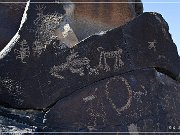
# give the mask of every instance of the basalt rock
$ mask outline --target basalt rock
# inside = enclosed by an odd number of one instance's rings
[[[100,31],[104,31],[110,29],[121,26],[128,22],[137,16],[143,13],[143,6],[141,2],[141,0],[89,0],[72,0],[72,2],[91,2],[89,3],[75,3],[74,6],[69,4],[65,7],[69,9],[70,9],[71,6],[71,10],[73,7],[73,13],[71,13],[73,17],[70,19],[71,25],[77,36],[79,40],[81,40],[94,34]],[[99,3],[94,3],[94,2],[98,2]],[[138,3],[133,3],[133,2],[137,2]]]
[[[51,6],[31,3],[26,5],[25,20],[16,37],[0,53],[0,102],[1,106],[0,111],[0,118],[1,116],[0,127],[1,131],[24,131],[22,127],[29,132],[37,131],[55,131],[60,132],[75,131],[116,132],[156,132],[179,131],[180,116],[179,101],[179,95],[180,85],[178,81],[180,73],[180,62],[176,47],[172,40],[167,24],[160,14],[154,13],[143,13],[125,25],[106,32],[101,32],[82,41],[72,48],[68,48],[60,39],[56,37],[54,31],[62,22],[64,26],[64,15],[65,10],[56,6],[56,4],[51,4]]]
[[[15,34],[19,27],[19,26],[22,16],[24,10],[25,4],[5,3],[4,4],[0,3],[0,34],[1,32],[0,37],[0,50],[2,50],[5,46],[11,39]],[[0,0],[0,2],[10,2],[10,0]],[[23,3],[23,0],[19,0],[19,2],[22,1]]]
[[[58,8],[57,12],[66,16],[66,18],[64,18],[64,21],[69,23],[76,35],[76,37],[68,39],[66,36],[67,43],[68,41],[68,44],[75,43],[85,38],[101,31],[112,29],[119,26],[123,25],[134,18],[138,15],[140,15],[143,11],[143,6],[140,0],[132,0],[130,1],[131,3],[126,3],[129,2],[128,0],[117,0],[113,1],[105,0],[87,0],[89,1],[81,0],[73,0],[71,1],[76,3],[69,3],[72,2],[69,0],[55,0],[57,1],[51,0],[45,0],[45,2],[56,2],[55,7]],[[16,0],[16,2],[25,2],[23,3],[6,3],[0,4],[0,23],[1,21],[0,30],[1,33],[0,38],[0,50],[2,50],[10,40],[17,31],[18,30],[21,19],[25,5],[26,0]],[[51,4],[47,6],[47,4],[43,4],[44,0],[40,0],[36,1],[31,0],[31,2],[43,2],[39,5],[44,5],[44,7],[50,7]],[[0,0],[0,2],[9,2],[12,0]],[[59,4],[56,3],[58,2],[69,2],[67,3]],[[80,3],[82,2],[90,2],[88,3]],[[59,9],[64,10],[63,12],[59,10]],[[111,2],[117,2],[115,3],[109,3]],[[125,2],[123,3],[117,3],[119,2]],[[139,2],[137,3],[132,3],[133,2]],[[94,3],[94,2],[98,2],[99,3]]]

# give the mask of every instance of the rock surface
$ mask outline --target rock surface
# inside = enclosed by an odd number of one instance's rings
[[[0,33],[1,33],[0,36],[0,50],[2,50],[5,46],[11,39],[15,34],[19,27],[19,26],[22,16],[24,10],[25,4],[17,4],[3,3],[5,4],[0,3]],[[8,2],[11,0],[0,0],[0,2]]]
[[[73,14],[70,20],[72,28],[73,28],[79,40],[81,40],[94,34],[100,31],[103,31],[115,28],[123,25],[131,20],[141,13],[143,13],[143,7],[140,0],[91,0],[72,0],[72,2],[91,2],[89,3],[75,3],[73,7],[74,9],[72,14]],[[140,2],[135,4],[133,3],[126,3],[128,2]],[[71,7],[72,9],[72,5],[68,4],[70,5],[65,7]],[[102,2],[100,3],[93,3],[95,2]]]
[[[0,132],[12,131],[31,132],[51,131],[63,132],[72,131],[87,132],[91,131],[102,132],[156,132],[179,131],[180,115],[180,111],[179,107],[180,101],[180,85],[178,81],[180,77],[180,62],[176,47],[168,31],[168,26],[162,16],[156,13],[144,13],[131,21],[125,25],[109,31],[99,33],[88,38],[82,41],[72,48],[68,48],[60,39],[56,37],[54,30],[64,22],[64,10],[61,5],[51,4],[51,6],[31,3],[26,5],[27,13],[27,20],[23,23],[16,40],[13,41],[11,45],[0,52],[0,118]],[[175,129],[169,127],[175,125]]]
[[[143,8],[142,4],[140,0],[136,0],[135,2],[140,2],[135,4],[131,3],[130,4],[126,3],[129,0],[117,0],[111,2],[123,2],[125,3],[101,3],[104,2],[110,2],[112,1],[106,0],[87,0],[91,3],[79,3],[82,2],[87,2],[88,1],[81,0],[72,0],[72,2],[77,2],[75,3],[64,3],[63,6],[64,12],[56,11],[62,14],[65,14],[64,20],[65,22],[70,24],[70,27],[72,27],[73,31],[77,37],[70,38],[69,40],[67,37],[65,42],[73,43],[77,44],[77,42],[98,32],[108,30],[123,25],[134,18],[135,17],[143,12]],[[1,23],[0,28],[1,35],[0,36],[0,50],[2,50],[10,40],[16,32],[18,30],[21,19],[25,5],[21,3],[17,4],[3,3],[5,4],[0,4],[1,10],[0,15],[0,19]],[[43,4],[43,0],[38,0],[35,1],[31,0],[31,2],[42,2],[41,6],[43,5],[49,7],[50,9],[50,5],[47,6],[47,4]],[[46,2],[59,2],[64,2],[64,0],[46,0]],[[62,4],[58,4],[56,3],[56,8],[58,8],[62,9]],[[8,2],[12,0],[10,0],[0,0],[0,2]],[[28,0],[15,0],[18,2],[25,2]],[[100,3],[92,3],[94,2],[102,2]],[[71,2],[67,0],[66,0],[65,2]],[[134,2],[134,0],[133,0],[129,2]]]

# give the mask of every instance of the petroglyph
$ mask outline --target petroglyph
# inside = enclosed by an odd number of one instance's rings
[[[99,75],[99,71],[103,70],[107,72],[110,71],[111,71],[111,69],[107,62],[107,59],[115,59],[114,67],[113,67],[115,71],[122,67],[124,64],[124,63],[121,58],[122,51],[123,50],[119,48],[115,51],[104,51],[104,48],[100,47],[97,48],[97,49],[100,53],[99,64],[95,67],[91,68],[93,67],[90,67],[90,65],[87,67],[89,71],[89,75],[94,75],[92,74]]]
[[[84,76],[85,75],[84,70],[87,65],[89,65],[90,60],[87,58],[86,57],[82,58],[77,58],[79,57],[78,52],[76,52],[72,51],[70,55],[68,57],[67,55],[66,62],[58,66],[54,66],[52,69],[51,67],[50,74],[53,76],[60,79],[64,79],[64,77],[63,76],[58,73],[60,73],[66,70],[70,70],[72,74],[73,73],[76,73],[80,75],[80,76]]]
[[[104,110],[104,106],[102,94],[99,90],[98,92],[98,88],[95,88],[91,96],[89,96],[85,99],[88,99],[89,102],[85,102],[88,107],[86,111],[90,117],[88,122],[88,126],[87,126],[90,132],[91,131],[95,131],[96,130],[96,126],[99,124],[96,122],[101,121],[101,125],[102,123],[105,124],[106,122],[106,112]]]
[[[93,95],[83,98],[83,101],[86,102],[90,101],[96,98],[94,97],[96,96]]]
[[[7,90],[10,95],[11,96],[12,96],[16,103],[17,102],[20,106],[23,102],[23,100],[19,98],[18,98],[21,94],[22,96],[22,87],[20,83],[21,82],[17,82],[9,78],[1,78],[0,76],[0,82],[3,87],[7,89]]]
[[[128,127],[129,133],[130,131],[130,135],[139,135],[138,132],[138,127],[134,124],[130,124]],[[134,133],[133,134],[133,132],[134,132]]]
[[[144,95],[144,93],[140,91],[136,92],[133,91],[134,95],[134,98],[137,99],[137,102],[141,102],[142,103],[141,99],[140,101],[142,95]]]
[[[132,95],[133,91],[132,91],[131,87],[126,79],[122,77],[115,77],[111,79],[106,83],[105,88],[106,86],[105,91],[106,97],[108,101],[109,101],[112,106],[112,107],[118,114],[119,115],[124,111],[128,109],[131,105],[132,99],[133,98]],[[127,102],[124,106],[120,107],[116,107],[118,106],[113,102],[113,100],[110,96],[109,84],[114,81],[116,80],[117,82],[117,80],[119,81],[121,80],[125,85],[128,91],[128,97],[129,95]]]
[[[143,85],[140,85],[143,90],[144,91],[139,91],[137,92],[133,91],[133,95],[135,96],[133,96],[137,101],[138,102],[142,103],[141,97],[143,96],[147,96],[147,91]]]
[[[114,58],[115,60],[114,66],[114,70],[116,70],[123,66],[124,64],[124,63],[121,59],[122,49],[118,48],[118,50],[114,51],[102,51],[105,50],[101,47],[98,47],[97,49],[100,53],[100,59],[98,67],[101,69],[103,69],[107,72],[111,70],[109,64],[108,66],[107,61],[108,57],[110,59]],[[104,66],[103,64],[104,62]]]
[[[44,44],[42,42],[38,41],[34,41],[33,45],[33,49],[32,47],[34,54],[35,55],[40,56],[40,55],[43,51],[44,50],[46,49],[46,45],[45,47]]]
[[[25,58],[30,56],[30,50],[26,40],[24,40],[19,43],[20,47],[20,49],[19,50],[15,49],[14,48],[14,53],[18,54],[16,57],[16,59],[20,59],[22,63],[26,63]]]
[[[89,71],[89,75],[94,75],[92,74],[96,75],[99,75],[99,69],[97,67],[93,68],[90,67],[90,65],[88,65],[87,68]]]
[[[155,39],[153,42],[148,42],[149,45],[148,48],[149,49],[151,50],[152,48],[155,52],[156,50],[156,45],[155,44],[157,43]]]
[[[11,93],[13,89],[19,89],[22,87],[19,85],[11,79],[8,78],[2,79],[2,77],[0,81],[4,87],[8,89],[8,93],[9,91]]]
[[[99,51],[103,49],[102,47],[98,47],[97,49],[100,53],[99,63],[97,66],[91,67],[90,65],[90,61],[89,59],[85,57],[81,58],[77,58],[81,56],[79,56],[78,52],[71,51],[71,54],[66,58],[66,62],[61,64],[62,65],[54,66],[50,69],[50,74],[55,77],[60,79],[64,79],[66,78],[58,73],[65,71],[66,70],[70,70],[72,74],[73,73],[76,73],[80,75],[80,76],[84,76],[85,74],[84,70],[87,69],[87,73],[90,75],[99,75],[99,71],[107,71],[105,72],[111,71],[111,69],[107,62],[107,59],[113,59],[115,60],[114,67],[113,67],[115,71],[117,70],[124,65],[124,63],[121,59],[122,49],[118,49],[115,51],[111,51],[107,52],[103,51]],[[56,47],[58,46],[54,46],[52,47]]]
[[[107,115],[102,112],[98,112],[98,110],[97,109],[93,109],[93,105],[91,105],[89,109],[87,111],[88,115],[89,113],[90,119],[88,123],[88,125],[94,128],[97,126],[97,120],[99,119],[100,121],[100,118],[105,125],[106,116]]]
[[[58,28],[63,20],[63,15],[62,15],[58,13],[44,14],[44,9],[45,11],[46,7],[42,5],[43,6],[37,6],[36,10],[38,11],[37,15],[38,17],[34,20],[34,24],[37,28],[37,30],[35,32],[35,39],[36,39],[33,44],[33,49],[32,47],[35,56],[40,56],[41,54],[46,48],[53,40],[58,40],[56,33],[55,35],[55,30]]]

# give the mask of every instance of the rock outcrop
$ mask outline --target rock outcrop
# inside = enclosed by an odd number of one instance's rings
[[[73,7],[71,4],[67,4],[66,7],[71,8],[69,7],[74,8],[71,12],[72,17],[69,19],[71,23],[71,25],[77,36],[79,40],[81,40],[94,34],[100,32],[98,31],[103,31],[115,28],[123,25],[131,20],[143,12],[143,7],[140,0],[90,0],[72,0],[72,2],[91,2],[89,3],[75,3]],[[128,2],[140,2],[135,4],[133,3],[126,3]],[[95,2],[100,2],[98,3],[93,3]]]
[[[17,31],[19,27],[19,26],[22,16],[24,10],[25,4],[18,4],[12,3],[14,4],[7,3],[3,3],[5,4],[0,3],[0,33],[1,33],[0,36],[0,50],[2,50],[15,34]],[[10,2],[10,0],[0,0],[0,2]],[[19,2],[21,1],[23,0],[19,0]]]
[[[66,41],[63,41],[69,44],[70,43],[77,44],[79,39],[79,41],[96,33],[114,28],[123,25],[137,16],[143,12],[143,8],[142,4],[140,0],[135,1],[140,3],[132,4],[134,3],[128,3],[127,4],[128,0],[119,0],[113,1],[105,0],[94,0],[88,1],[89,3],[80,3],[83,2],[88,2],[83,0],[72,0],[72,2],[77,2],[75,3],[70,3],[70,1],[58,0],[55,1],[51,0],[46,0],[46,2],[56,2],[56,9],[59,8],[57,12],[64,15],[64,22],[70,24],[76,36],[77,37],[70,38],[70,39],[66,37]],[[0,28],[1,33],[0,38],[0,50],[2,50],[18,30],[21,19],[25,5],[25,4],[20,3],[14,4],[16,3],[3,3],[5,4],[0,4],[1,7],[0,18],[1,23]],[[42,2],[40,5],[42,6],[42,5],[46,6],[48,4],[44,4],[43,5],[43,0],[33,1],[31,0],[31,2]],[[63,3],[63,7],[62,8],[62,4],[57,4],[57,2],[69,2],[67,3]],[[17,0],[17,2],[25,2],[28,0]],[[1,0],[1,2],[10,2],[10,0]],[[58,32],[57,31],[58,37],[62,37],[60,33]],[[60,12],[59,9],[63,10],[65,10]],[[122,3],[115,3],[117,2],[124,2]],[[129,1],[131,2],[135,2],[133,1],[135,0]],[[95,2],[101,2],[99,3],[93,3]],[[109,3],[111,2],[116,2],[114,3]],[[50,5],[47,6],[50,7]],[[69,45],[72,46],[74,45]]]
[[[48,5],[36,4],[31,3],[25,7],[24,20],[18,33],[16,38],[7,45],[0,53],[0,119],[0,132],[10,132],[18,131],[25,132],[50,132],[54,131],[59,132],[172,132],[179,131],[180,115],[179,103],[180,95],[180,85],[178,81],[180,77],[180,61],[176,47],[169,33],[168,25],[159,13],[144,13],[134,18],[133,20],[122,26],[108,31],[103,31],[88,38],[82,41],[72,48],[68,48],[55,34],[54,32],[63,21],[65,11],[60,3],[61,8],[55,4]]]

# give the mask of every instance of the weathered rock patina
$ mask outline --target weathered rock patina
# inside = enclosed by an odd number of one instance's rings
[[[143,12],[143,8],[142,4],[140,0],[136,0],[135,2],[140,2],[135,4],[133,3],[128,3],[127,4],[128,0],[119,0],[113,1],[111,2],[116,2],[114,3],[110,3],[111,1],[107,0],[104,1],[100,0],[88,0],[89,3],[81,3],[84,2],[88,2],[84,0],[72,0],[72,2],[76,2],[77,3],[72,3],[71,4],[69,0],[55,0],[57,1],[51,0],[46,0],[46,2],[52,2],[52,3],[56,2],[56,10],[58,8],[59,8],[56,12],[60,13],[66,16],[64,19],[64,22],[68,22],[72,28],[76,35],[79,41],[100,31],[108,30],[123,25],[137,16]],[[25,5],[26,0],[15,0],[18,2],[25,2],[23,3],[6,3],[0,4],[1,7],[0,18],[1,23],[0,28],[1,33],[0,38],[0,50],[2,50],[18,30],[21,19]],[[33,1],[31,0],[31,2],[41,2],[40,6],[45,5],[50,8],[51,3],[50,5],[48,5],[43,3],[43,0]],[[69,39],[66,37],[67,42],[71,43],[72,42],[77,42],[75,38]],[[63,3],[63,10],[65,10],[65,12],[59,11],[59,9],[62,9],[62,4],[57,4],[59,2],[69,2],[67,3]],[[12,0],[0,0],[0,2],[9,2]],[[130,2],[134,2],[134,0],[130,0]],[[101,2],[99,3],[93,3],[95,2]],[[117,3],[119,2],[125,2],[123,3]]]
[[[24,10],[25,4],[5,3],[4,4],[0,3],[0,33],[1,31],[0,38],[0,50],[2,50],[15,34],[17,31],[19,27],[19,26],[22,16]],[[0,2],[9,2],[12,0],[0,0]],[[22,2],[27,0],[19,0],[19,2],[22,1]]]
[[[98,31],[103,31],[115,28],[123,25],[142,13],[143,13],[143,6],[141,2],[141,0],[72,0],[72,2],[88,2],[90,3],[74,3],[74,7],[71,5],[72,8],[74,8],[71,16],[74,16],[70,19],[71,25],[77,36],[79,40],[81,40],[94,34],[100,32]],[[133,2],[137,2],[138,3],[133,3]],[[70,5],[66,7],[70,7]]]
[[[24,131],[22,127],[28,132],[53,131],[61,132],[72,131],[79,132],[83,131],[110,132],[157,132],[178,131],[180,121],[179,98],[180,83],[178,82],[180,73],[180,62],[176,47],[169,33],[168,26],[162,16],[156,13],[143,13],[125,25],[108,31],[103,31],[88,38],[82,41],[72,48],[68,48],[56,35],[54,31],[63,23],[64,27],[64,15],[66,11],[61,3],[57,8],[57,4],[48,5],[44,4],[31,3],[26,5],[27,11],[27,19],[23,24],[18,34],[20,35],[18,39],[14,41],[10,48],[4,49],[0,52],[0,102],[1,106],[0,111],[0,131]],[[175,126],[175,129],[168,126]]]

